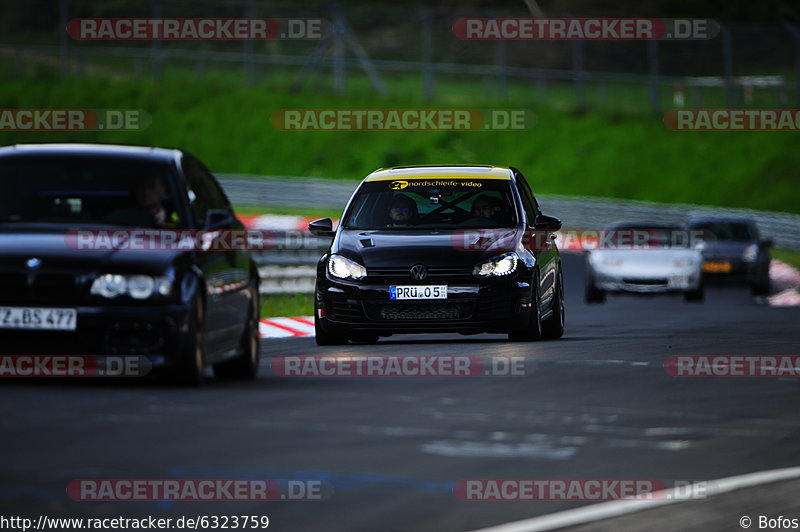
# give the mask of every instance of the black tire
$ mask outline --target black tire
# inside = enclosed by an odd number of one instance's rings
[[[585,302],[588,304],[600,304],[605,302],[606,294],[603,290],[597,288],[595,284],[594,279],[589,269],[587,261],[585,288]]]
[[[320,323],[318,312],[315,311],[315,340],[317,345],[321,346],[344,345],[348,343],[347,335],[329,332],[324,330]]]
[[[704,292],[704,285],[701,284],[697,289],[684,292],[684,300],[688,302],[700,302],[704,301],[705,297]]]
[[[564,333],[565,316],[564,295],[563,273],[560,264],[556,284],[554,291],[551,316],[542,322],[542,338],[549,339],[557,339],[562,337]]]
[[[751,289],[752,295],[757,296],[764,296],[769,295],[771,291],[771,287],[769,277],[765,279],[761,279],[757,281],[752,284]]]
[[[260,318],[260,307],[257,283],[255,283],[251,296],[251,302],[250,315],[240,341],[241,354],[235,358],[213,366],[215,377],[222,379],[229,379],[252,380],[257,377],[259,368],[260,350],[259,324]]]
[[[542,335],[541,304],[539,293],[539,276],[538,271],[534,276],[532,284],[532,304],[529,319],[527,324],[524,328],[510,331],[508,335],[509,340],[516,342],[521,341],[537,341],[541,339]]]
[[[203,301],[201,296],[197,295],[194,300],[190,312],[188,328],[175,372],[175,377],[179,383],[190,386],[201,386],[205,380],[204,376],[205,370],[206,348],[205,314]]]

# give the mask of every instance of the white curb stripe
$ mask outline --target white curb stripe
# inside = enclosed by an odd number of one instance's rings
[[[709,494],[708,498],[737,490],[771,483],[800,478],[800,467],[792,467],[752,473],[699,483],[688,487],[684,486],[659,492],[653,494],[655,500],[620,500],[601,503],[524,520],[517,521],[477,530],[472,532],[539,532],[555,530],[571,526],[575,526],[638,512],[657,507],[680,502],[696,501],[701,499],[683,498],[685,493],[695,493],[709,485],[714,485],[714,492]]]
[[[293,329],[307,335],[315,332],[314,326],[294,319],[295,318],[279,317],[277,318],[271,318],[270,322],[274,323]]]
[[[303,316],[301,317],[279,317],[263,319],[260,321],[259,328],[260,338],[266,338],[308,337],[313,337],[314,333],[313,316]]]
[[[792,266],[781,261],[772,259],[769,272],[770,277],[774,284],[778,285],[778,289],[782,291],[767,298],[767,301],[770,306],[779,307],[800,306],[800,294],[797,290],[800,286],[800,272]]]
[[[295,336],[290,332],[270,325],[262,321],[259,325],[259,334],[261,338],[279,338],[290,337]]]

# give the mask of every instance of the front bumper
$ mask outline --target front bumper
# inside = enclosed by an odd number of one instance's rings
[[[702,282],[702,275],[695,271],[690,273],[683,272],[660,275],[627,275],[619,276],[606,273],[595,273],[595,284],[598,289],[608,292],[621,292],[646,294],[659,293],[682,292],[700,289]]]
[[[531,287],[529,283],[515,279],[498,279],[457,283],[441,281],[397,284],[448,284],[448,299],[392,301],[389,297],[389,285],[379,284],[363,284],[338,282],[327,278],[318,283],[315,311],[321,327],[328,331],[347,334],[362,332],[384,335],[404,333],[438,333],[455,332],[469,334],[486,332],[503,333],[523,327],[528,322],[531,306]]]
[[[761,281],[769,276],[769,267],[768,263],[756,262],[745,262],[739,259],[721,258],[708,257],[704,259],[704,263],[719,263],[726,262],[730,264],[730,271],[725,272],[717,271],[704,271],[704,275],[707,281],[739,284],[752,284]]]
[[[77,328],[73,331],[26,330],[14,329],[0,329],[0,355],[78,355],[104,357],[109,356],[142,356],[148,359],[153,367],[170,366],[175,363],[188,331],[189,307],[181,304],[144,306],[81,306],[59,305],[64,308],[77,308]],[[40,307],[45,305],[31,303],[23,304],[15,302],[12,306]]]

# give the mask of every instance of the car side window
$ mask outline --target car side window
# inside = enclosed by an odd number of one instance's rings
[[[190,201],[192,211],[198,224],[202,224],[205,220],[209,209],[231,209],[229,202],[224,193],[206,168],[198,161],[192,157],[186,156],[182,164],[189,191]]]
[[[531,190],[524,177],[521,173],[517,172],[515,176],[516,185],[522,201],[523,207],[525,211],[528,225],[533,225],[539,213],[539,209]]]

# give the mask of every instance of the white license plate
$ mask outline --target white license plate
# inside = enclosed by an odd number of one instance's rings
[[[390,299],[395,300],[444,299],[447,299],[447,285],[410,285],[408,286],[390,286]]]
[[[55,308],[7,307],[0,307],[0,329],[58,330],[65,330],[70,331],[76,329],[77,315],[77,309]]]

